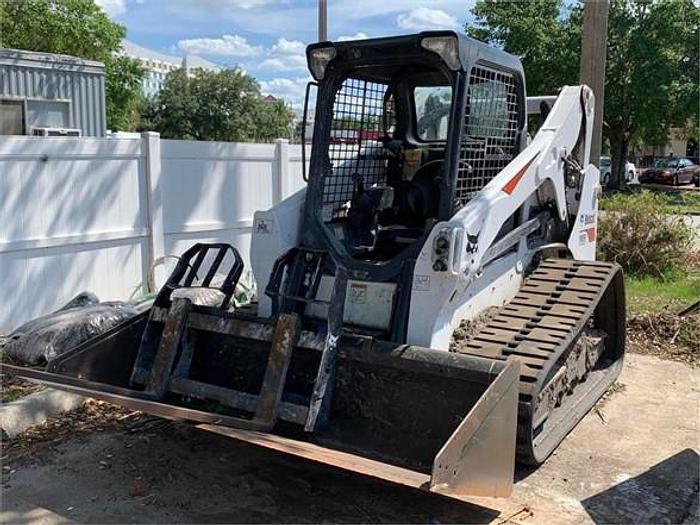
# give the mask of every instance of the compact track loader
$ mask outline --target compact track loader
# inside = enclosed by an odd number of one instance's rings
[[[556,97],[527,98],[520,59],[453,32],[427,32],[416,35],[311,45],[307,50],[308,61],[316,94],[312,145],[304,189],[254,217],[250,257],[259,292],[258,303],[231,311],[228,305],[244,264],[231,245],[196,245],[185,254],[147,312],[49,362],[45,370],[4,366],[3,371],[161,416],[196,422],[202,429],[382,479],[452,496],[507,496],[511,490],[515,460],[540,465],[619,375],[624,351],[624,299],[622,273],[616,265],[595,261],[599,172],[589,161],[595,99],[587,86],[564,86]],[[194,287],[220,289],[221,307],[197,306],[181,291]],[[544,122],[531,140],[527,132],[528,115]]]

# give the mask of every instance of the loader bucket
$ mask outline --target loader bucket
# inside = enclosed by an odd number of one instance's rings
[[[379,341],[373,338],[343,333],[327,382],[319,418],[313,409],[324,354],[329,346],[325,333],[303,327],[297,314],[281,314],[271,322],[217,308],[193,305],[188,299],[174,299],[167,304],[159,301],[148,311],[72,349],[49,362],[45,370],[2,365],[3,372],[159,416],[195,422],[202,429],[377,478],[457,498],[468,496],[509,496],[513,479],[517,417],[519,365],[514,361],[501,361]]]

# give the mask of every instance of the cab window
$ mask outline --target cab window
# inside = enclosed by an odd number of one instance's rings
[[[448,86],[416,86],[413,91],[413,100],[415,109],[416,121],[416,134],[419,139],[425,141],[445,141],[447,137],[448,126],[452,97],[452,89]]]

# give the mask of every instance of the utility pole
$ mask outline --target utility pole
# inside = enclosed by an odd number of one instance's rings
[[[583,30],[580,69],[580,82],[589,86],[593,91],[595,98],[595,111],[593,132],[591,148],[591,163],[598,167],[602,145],[602,129],[603,125],[605,72],[607,41],[608,10],[609,4],[608,0],[585,0],[583,18]]]
[[[318,0],[318,42],[327,41],[327,0]]]

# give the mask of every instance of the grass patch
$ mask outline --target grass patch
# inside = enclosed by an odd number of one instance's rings
[[[700,214],[700,192],[696,191],[662,191],[657,194],[661,195],[667,207],[669,213],[681,215],[688,214]]]
[[[664,279],[649,277],[630,277],[626,279],[627,315],[627,347],[630,352],[653,355],[666,359],[676,360],[695,366],[700,366],[700,312],[681,317],[677,314],[700,299],[700,254],[695,254],[687,270]]]
[[[666,214],[679,215],[696,215],[700,214],[700,191],[688,190],[683,190],[672,187],[665,189],[660,189],[655,187],[637,186],[631,186],[623,190],[606,192],[604,197],[599,202],[599,207],[603,210],[607,209],[610,201],[615,195],[638,195],[643,192],[649,192],[655,195],[661,207],[660,211]]]
[[[630,277],[626,278],[627,315],[631,317],[642,314],[655,314],[668,311],[674,314],[700,299],[700,273],[696,270],[685,275],[680,275],[674,278],[660,279],[652,277]]]

